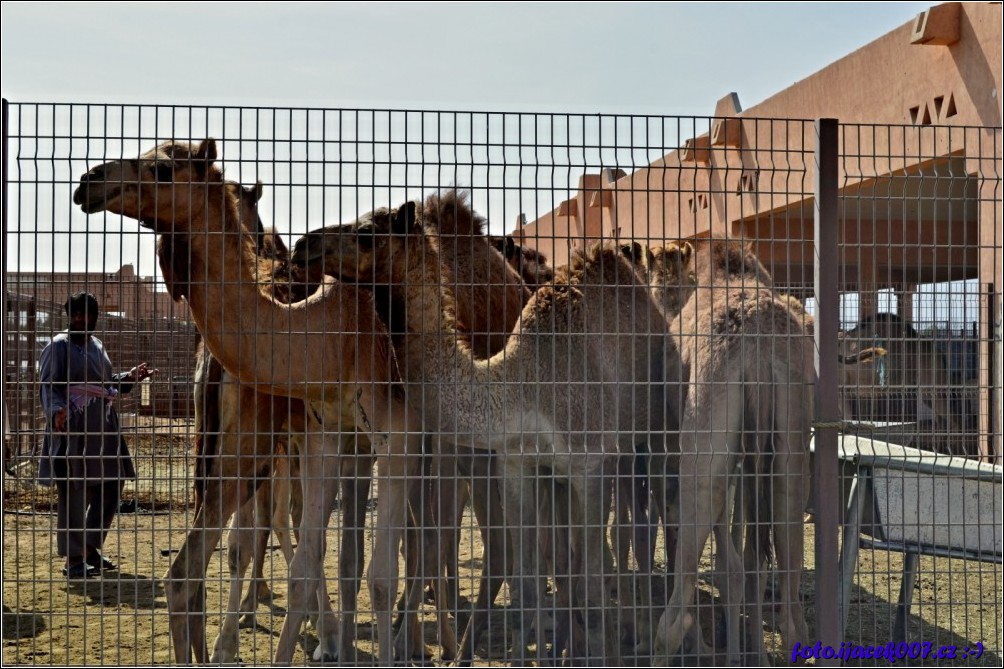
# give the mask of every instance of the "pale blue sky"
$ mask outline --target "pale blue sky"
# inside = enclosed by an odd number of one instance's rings
[[[534,4],[355,3],[2,3],[2,96],[13,102],[36,102],[392,109],[710,116],[718,99],[735,90],[746,109],[909,21],[933,3],[558,3]],[[132,262],[141,274],[158,274],[152,251],[153,236],[113,217],[86,217],[69,203],[73,180],[88,164],[77,157],[91,154],[90,143],[81,151],[75,142],[68,159],[36,164],[30,144],[19,147],[29,159],[17,161],[17,178],[28,179],[29,187],[11,195],[12,225],[6,240],[8,269],[114,269]],[[342,201],[353,193],[341,190],[327,201],[310,196],[310,216],[299,216],[303,198],[280,185],[290,178],[235,162],[239,147],[227,147],[228,175],[248,183],[261,177],[269,186],[262,204],[280,230],[294,236],[331,218],[330,199],[354,211],[356,203]],[[502,205],[476,192],[476,205],[490,216],[493,233],[511,229],[517,212],[531,212],[542,197],[544,212],[566,195],[513,189],[507,184]],[[79,133],[65,119],[54,123],[73,136]],[[574,187],[577,177],[569,172],[566,186]],[[640,165],[657,155],[636,157]]]
[[[525,4],[355,3],[323,4],[280,3],[2,3],[2,95],[12,101],[407,108],[512,111],[543,111],[711,115],[717,100],[734,90],[746,108],[911,20],[932,3],[598,3]]]

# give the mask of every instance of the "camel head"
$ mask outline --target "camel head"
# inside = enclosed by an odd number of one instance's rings
[[[636,241],[620,244],[619,249],[622,255],[629,259],[634,265],[646,274],[651,264],[651,253],[652,247],[646,246]]]
[[[490,244],[503,255],[510,266],[514,268],[528,286],[533,290],[554,280],[554,271],[547,262],[546,256],[535,249],[517,244],[511,235],[489,238]]]
[[[388,277],[378,276],[379,270],[390,266],[392,259],[402,252],[409,236],[418,236],[424,239],[424,233],[416,215],[416,203],[410,202],[395,210],[382,208],[366,214],[350,224],[328,226],[309,232],[298,240],[294,247],[290,262],[300,267],[313,267],[322,266],[324,273],[347,280],[367,282],[385,283]]]
[[[257,255],[262,258],[280,261],[286,260],[289,256],[289,251],[282,239],[273,226],[265,227],[258,212],[258,203],[263,195],[264,189],[263,183],[259,181],[253,186],[246,186],[230,181],[225,181],[225,189],[237,204],[241,227],[253,237]]]
[[[216,140],[209,138],[196,145],[183,142],[168,141],[134,159],[112,161],[94,167],[81,177],[80,184],[74,193],[73,200],[86,213],[108,211],[136,219],[144,226],[162,234],[174,232],[195,232],[191,228],[192,223],[205,217],[200,215],[211,197],[222,203],[224,199],[222,170],[213,164],[217,158]]]
[[[697,285],[697,279],[693,267],[694,247],[688,242],[670,242],[665,246],[649,247],[645,256],[648,281],[654,295],[667,314],[675,314],[679,312]]]

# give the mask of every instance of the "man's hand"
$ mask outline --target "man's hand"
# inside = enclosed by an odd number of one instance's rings
[[[66,407],[59,409],[53,418],[53,426],[55,431],[60,432],[64,432],[66,429],[66,424],[67,412]]]
[[[139,383],[153,375],[159,371],[158,369],[150,369],[147,362],[142,362],[130,371],[130,377],[135,383]]]

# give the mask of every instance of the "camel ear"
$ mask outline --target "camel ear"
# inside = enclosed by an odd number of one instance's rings
[[[690,262],[693,252],[693,245],[689,242],[684,242],[683,244],[678,246],[676,255],[677,259],[681,266],[686,266]]]
[[[638,241],[633,241],[628,244],[621,245],[620,252],[626,257],[636,263],[640,261],[643,256],[643,251],[642,246]]]
[[[505,235],[505,247],[504,254],[506,257],[510,257],[516,254],[516,245],[514,239],[511,235]]]
[[[196,159],[210,163],[214,162],[218,156],[216,141],[212,138],[207,138],[201,142],[197,148],[195,155]]]
[[[416,205],[414,201],[410,201],[398,208],[392,227],[392,231],[397,234],[408,234],[417,219],[416,212]]]
[[[264,186],[262,182],[258,180],[253,188],[256,203],[260,200],[263,195],[264,191]],[[250,188],[248,192],[251,192]]]
[[[193,157],[194,170],[199,176],[204,178],[208,173],[210,167],[217,157],[217,148],[215,140],[211,138],[208,138],[202,142],[198,146]]]

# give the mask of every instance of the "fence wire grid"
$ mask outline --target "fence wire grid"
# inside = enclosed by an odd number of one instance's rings
[[[994,666],[1002,662],[1001,133],[999,128],[846,124],[830,120],[413,111],[8,103],[4,100],[4,337],[3,658],[4,664],[343,663],[384,666],[393,662],[512,664],[818,663]],[[90,334],[64,307],[81,290],[95,295],[100,313]],[[157,371],[141,381],[140,362]]]

